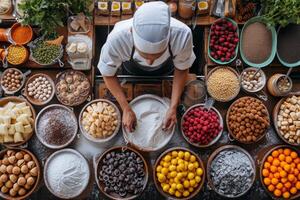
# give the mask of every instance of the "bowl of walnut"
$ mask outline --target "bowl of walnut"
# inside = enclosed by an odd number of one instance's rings
[[[80,113],[79,118],[79,126],[82,133],[88,140],[93,142],[100,143],[106,142],[112,139],[118,132],[120,128],[121,122],[121,116],[120,112],[118,108],[115,104],[108,100],[104,99],[97,99],[90,102],[84,106]]]
[[[40,168],[39,163],[36,157],[32,153],[25,149],[13,148],[11,149],[7,149],[0,152],[0,174],[1,172],[0,181],[0,186],[1,190],[0,193],[0,197],[4,199],[11,199],[18,200],[25,199],[31,195],[36,189],[39,183],[40,177]]]

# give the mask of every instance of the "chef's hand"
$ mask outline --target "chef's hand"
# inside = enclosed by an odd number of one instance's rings
[[[136,123],[137,119],[136,121],[136,116],[132,109],[129,107],[128,107],[123,110],[123,115],[122,119],[123,123],[124,126],[128,133],[129,132],[133,132],[135,129]]]
[[[163,125],[163,129],[164,131],[167,130],[171,129],[176,123],[177,122],[176,113],[177,115],[176,108],[169,108],[169,109],[166,114]]]

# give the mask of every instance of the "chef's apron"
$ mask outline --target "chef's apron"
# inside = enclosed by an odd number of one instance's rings
[[[156,76],[169,75],[173,73],[174,69],[173,56],[173,52],[172,54],[170,43],[168,45],[168,49],[170,56],[168,59],[161,64],[157,66],[154,67],[150,67],[139,64],[133,57],[135,52],[135,47],[133,46],[131,54],[130,60],[123,63],[123,73],[131,75],[148,76]]]

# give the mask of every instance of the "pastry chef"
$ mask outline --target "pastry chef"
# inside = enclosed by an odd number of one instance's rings
[[[195,55],[193,51],[193,42],[191,29],[183,23],[171,17],[168,5],[163,2],[158,1],[143,4],[135,13],[133,18],[117,23],[111,33],[109,34],[106,42],[102,48],[98,67],[102,75],[106,85],[121,107],[123,111],[123,117],[122,121],[126,129],[130,132],[134,130],[136,122],[136,118],[135,114],[130,107],[127,101],[124,93],[116,75],[118,68],[122,66],[123,70],[128,74],[147,76],[156,76],[174,74],[171,99],[170,107],[166,114],[163,127],[166,129],[172,128],[176,122],[176,109],[179,103],[182,92],[185,85],[189,69],[192,65],[195,59]]]

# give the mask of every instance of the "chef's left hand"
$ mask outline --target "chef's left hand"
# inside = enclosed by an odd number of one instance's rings
[[[163,129],[164,131],[167,130],[171,129],[176,123],[177,121],[176,113],[177,115],[176,107],[174,108],[169,108],[169,109],[166,114],[163,125]]]

